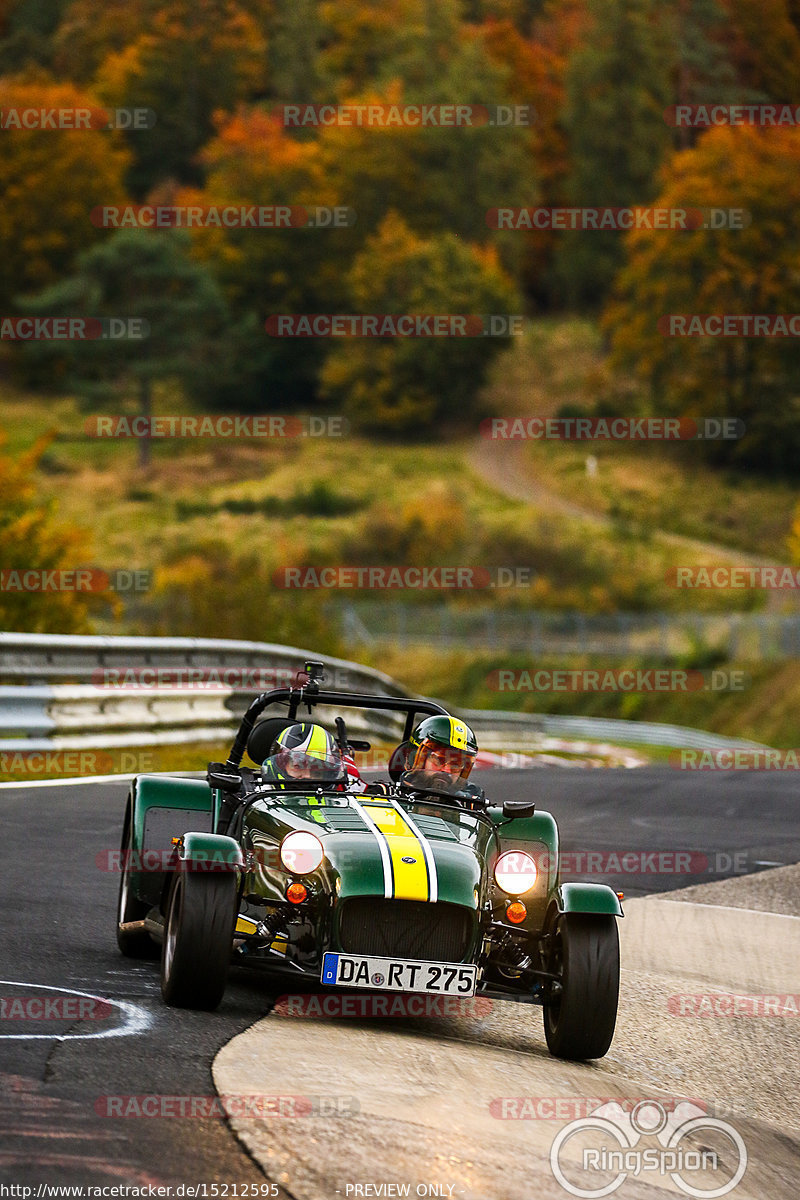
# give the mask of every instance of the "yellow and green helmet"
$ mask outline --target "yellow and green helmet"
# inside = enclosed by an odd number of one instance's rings
[[[338,780],[346,774],[341,752],[334,739],[322,726],[310,722],[294,723],[284,729],[273,742],[270,755],[263,765],[264,775],[277,779]]]
[[[408,771],[426,770],[450,775],[455,779],[467,780],[478,752],[477,738],[471,728],[462,721],[445,715],[436,715],[425,718],[416,728],[409,739]]]

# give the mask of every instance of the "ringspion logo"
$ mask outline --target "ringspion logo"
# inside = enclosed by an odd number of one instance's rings
[[[745,1143],[736,1129],[725,1121],[708,1115],[699,1105],[686,1101],[670,1109],[659,1100],[643,1100],[629,1113],[616,1101],[602,1104],[591,1113],[566,1125],[554,1139],[550,1153],[551,1170],[558,1183],[573,1196],[589,1199],[612,1194],[631,1176],[665,1189],[668,1179],[684,1194],[702,1200],[726,1195],[738,1185],[746,1170],[748,1159]],[[597,1185],[599,1172],[609,1180],[600,1189]]]

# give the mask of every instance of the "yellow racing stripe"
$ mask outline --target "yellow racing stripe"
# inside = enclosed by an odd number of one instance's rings
[[[451,745],[456,748],[467,749],[467,730],[464,724],[451,716],[449,717],[451,734]]]
[[[399,808],[384,804],[368,804],[362,800],[361,805],[385,839],[390,855],[393,879],[393,898],[398,899],[419,900],[426,901],[431,899],[427,860],[424,848],[414,829]],[[414,861],[403,862],[404,857]]]

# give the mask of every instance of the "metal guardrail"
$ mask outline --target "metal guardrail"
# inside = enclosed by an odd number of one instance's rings
[[[526,744],[535,745],[536,739],[545,736],[671,748],[688,748],[705,750],[761,747],[761,743],[715,734],[690,727],[606,718],[591,718],[542,714],[514,713],[502,711],[460,709],[459,714],[474,730],[482,748],[489,750],[504,748],[511,743],[523,749]]]
[[[0,751],[123,747],[228,740],[251,699],[268,688],[285,686],[308,658],[318,657],[313,651],[276,644],[217,639],[115,637],[0,633],[0,679],[19,681],[0,686]],[[409,694],[383,672],[325,655],[329,686],[346,690],[403,697]],[[395,739],[401,726],[390,714],[374,713],[366,717],[356,713],[350,723],[353,733]]]
[[[251,699],[261,691],[284,685],[315,652],[276,644],[218,639],[103,637],[0,633],[0,679],[27,680],[0,687],[0,752],[148,746],[228,740]],[[483,710],[460,710],[460,715],[473,726],[483,749],[532,748],[546,736],[704,749],[758,745],[689,728],[642,722]],[[329,686],[345,690],[403,697],[411,694],[381,671],[325,655]],[[400,739],[401,721],[389,713],[353,713],[347,724],[356,736],[370,736],[389,743]],[[159,671],[182,678],[194,670],[194,687],[158,686]],[[125,679],[138,677],[149,684],[138,687]],[[325,722],[327,713],[320,707],[319,716]]]

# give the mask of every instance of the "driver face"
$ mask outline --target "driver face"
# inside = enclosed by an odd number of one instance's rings
[[[444,746],[431,746],[427,750],[422,769],[451,776],[459,776],[464,765],[464,757],[460,751]]]

